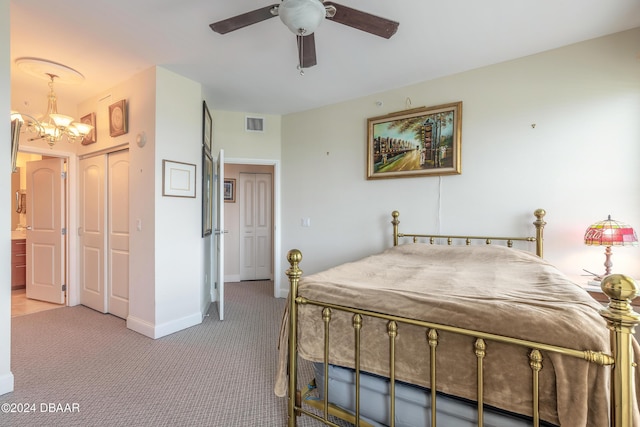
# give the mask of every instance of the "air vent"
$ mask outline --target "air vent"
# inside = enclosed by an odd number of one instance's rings
[[[260,117],[246,117],[245,124],[245,130],[251,132],[264,132],[264,118]]]

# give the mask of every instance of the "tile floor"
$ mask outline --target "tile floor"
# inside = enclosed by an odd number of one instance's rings
[[[18,289],[16,290],[12,290],[12,317],[24,315],[46,310],[64,307],[64,305],[55,304],[26,298],[26,289]]]

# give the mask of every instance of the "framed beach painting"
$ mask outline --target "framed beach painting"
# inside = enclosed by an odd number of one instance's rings
[[[367,135],[367,179],[394,178],[461,174],[461,146],[462,102],[430,107],[421,107],[367,119],[368,130]]]

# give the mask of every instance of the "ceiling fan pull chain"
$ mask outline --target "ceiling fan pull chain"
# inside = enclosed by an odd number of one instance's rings
[[[298,68],[300,76],[304,76],[303,60],[304,56],[304,43],[303,38],[306,31],[303,27],[298,30],[299,34],[299,61]]]

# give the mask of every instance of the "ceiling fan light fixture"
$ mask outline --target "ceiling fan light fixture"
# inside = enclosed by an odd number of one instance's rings
[[[326,13],[325,7],[320,0],[283,0],[278,9],[278,13],[283,23],[296,35],[308,35],[313,33],[319,26],[325,17]]]

